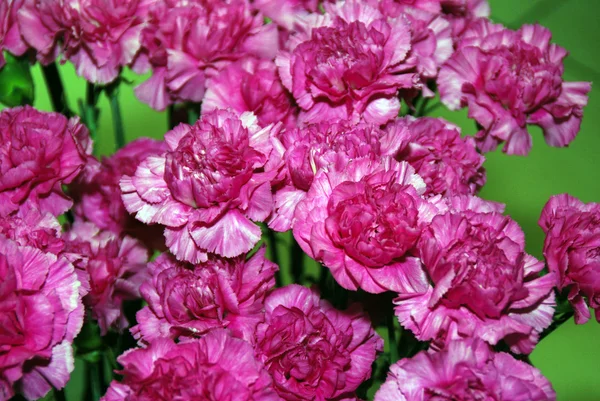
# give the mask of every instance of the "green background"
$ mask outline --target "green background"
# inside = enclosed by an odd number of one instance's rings
[[[597,128],[600,124],[600,92],[593,90],[586,108],[581,132],[568,149],[557,149],[546,146],[539,130],[533,129],[534,139],[533,151],[527,157],[507,156],[499,152],[488,154],[486,164],[488,181],[480,195],[485,198],[506,203],[508,213],[521,224],[527,236],[527,250],[540,258],[544,235],[536,224],[540,211],[549,197],[554,194],[568,192],[586,202],[595,201],[600,202],[600,170],[596,161],[600,150],[600,138]],[[554,41],[572,53],[566,61],[565,79],[573,81],[598,81],[600,55],[597,44],[600,30],[600,0],[491,0],[492,19],[514,29],[524,23],[538,22],[552,29]],[[531,358],[533,362],[552,383],[557,392],[559,401],[600,401],[600,339],[600,325],[593,320],[585,325],[577,327],[570,321],[538,345]],[[143,136],[161,138],[167,129],[167,113],[157,113],[138,101],[133,94],[132,87],[123,86],[120,95],[127,141]],[[99,131],[96,146],[96,154],[105,155],[114,152],[112,122],[107,100],[102,96],[100,103]],[[68,101],[73,110],[77,110],[77,100],[84,98],[85,82],[76,76],[71,65],[67,64],[60,68],[67,91]],[[466,112],[452,113],[440,107],[432,115],[441,116],[460,125],[466,134],[474,134],[474,124],[466,118]],[[39,66],[35,66],[34,71],[36,86],[36,107],[45,110],[51,109]],[[141,82],[139,77],[126,75],[135,82]]]

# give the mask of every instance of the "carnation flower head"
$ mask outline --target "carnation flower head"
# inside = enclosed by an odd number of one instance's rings
[[[80,123],[78,118],[69,119],[58,113],[41,112],[29,106],[4,109],[0,114],[0,216],[5,216],[22,208],[36,208],[42,213],[49,212],[57,216],[68,210],[72,205],[72,201],[64,194],[61,185],[70,183],[80,172],[91,150],[91,142],[87,129]]]
[[[587,305],[595,310],[596,319],[600,322],[600,203],[585,203],[567,193],[551,197],[542,211],[539,223],[546,235],[544,246],[544,254],[549,271],[555,274],[557,289],[568,291],[567,295],[575,313],[575,322],[579,324],[587,322],[591,316]]]
[[[75,198],[74,213],[79,218],[91,222],[101,229],[110,231],[117,235],[124,233],[142,241],[151,249],[160,249],[164,247],[164,241],[161,241],[163,228],[157,225],[151,226],[145,225],[130,216],[123,204],[119,183],[122,175],[134,175],[140,162],[150,155],[162,155],[167,149],[165,142],[146,138],[139,138],[129,143],[109,157],[103,158],[100,162],[95,159],[90,159],[83,172],[69,187],[69,193]]]
[[[283,232],[289,230],[292,226],[296,205],[305,198],[317,172],[322,169],[343,169],[350,160],[358,158],[368,158],[374,161],[378,160],[382,157],[395,155],[402,144],[402,139],[407,136],[407,127],[400,119],[389,123],[383,130],[378,125],[361,122],[355,125],[343,120],[337,121],[327,121],[301,126],[294,129],[282,131],[279,137],[285,149],[283,156],[285,178],[283,184],[278,187],[275,194],[275,208],[268,225],[275,230]]]
[[[202,105],[202,114],[217,109],[230,109],[241,115],[245,112],[251,112],[255,114],[258,120],[258,124],[263,127],[281,121],[285,127],[295,127],[295,111],[289,95],[281,83],[277,74],[276,66],[272,60],[263,60],[253,57],[247,57],[229,65],[207,83],[207,90]]]
[[[274,274],[279,267],[265,258],[266,248],[262,247],[247,260],[245,255],[234,258],[224,258],[212,255],[207,262],[196,265],[179,262],[171,255],[163,254],[147,266],[152,278],[141,285],[141,292],[148,305],[138,312],[137,317],[138,325],[131,330],[139,342],[150,343],[161,337],[182,340],[202,336],[212,329],[224,327],[228,328],[234,336],[253,342],[256,325],[263,320],[263,304],[266,292],[275,286]]]
[[[362,289],[370,293],[414,291],[413,285],[422,289],[426,279],[417,259],[410,256],[409,251],[415,246],[423,225],[437,213],[436,205],[421,198],[426,186],[408,163],[386,158],[379,162],[363,158],[352,161],[342,170],[322,170],[318,172],[306,197],[296,207],[293,233],[295,238],[306,253],[329,268],[333,276],[342,287],[351,290]]]
[[[81,298],[81,285],[77,278],[74,267],[65,259],[29,246],[22,246],[0,234],[0,350],[0,399],[9,400],[17,389],[29,400],[39,399],[45,396],[52,387],[60,389],[65,386],[74,368],[72,342],[82,327],[84,310]]]
[[[319,6],[323,3],[332,3],[336,0],[255,0],[252,5],[266,16],[272,20],[285,30],[292,31],[300,21],[309,17],[311,14],[319,12]]]
[[[384,15],[390,18],[407,20],[411,34],[411,47],[406,61],[407,65],[415,65],[422,81],[426,82],[436,78],[439,68],[453,54],[453,31],[451,23],[444,13],[439,0],[412,1],[414,0],[368,0],[367,2],[377,9]],[[422,89],[422,95],[433,98],[434,92],[424,85],[421,87],[410,88],[401,90],[402,96],[406,98],[416,97]]]
[[[151,8],[148,24],[142,34],[142,57],[136,67],[142,69],[142,60],[147,60],[147,64],[152,67],[152,78],[135,88],[138,98],[158,110],[164,110],[168,105],[179,102],[201,102],[204,97],[207,82],[232,62],[247,56],[252,56],[272,60],[278,51],[278,35],[276,26],[272,24],[263,25],[263,16],[252,12],[249,3],[245,0],[238,1],[220,0],[211,1],[199,0],[166,0],[154,4]]]
[[[516,222],[501,213],[503,205],[487,202],[475,197],[462,196],[448,199],[448,211],[435,216],[422,233],[417,246],[419,255],[430,282],[424,290],[401,294],[395,300],[397,315],[402,325],[413,332],[417,338],[423,341],[432,340],[435,347],[442,347],[451,340],[469,337],[478,337],[493,345],[503,340],[513,352],[530,353],[537,342],[540,334],[552,321],[554,309],[553,274],[538,276],[545,265],[524,252],[524,234]]]
[[[324,400],[349,398],[362,382],[371,376],[371,366],[377,355],[383,348],[383,340],[375,333],[366,315],[356,308],[343,311],[335,310],[326,300],[321,300],[315,290],[293,284],[274,290],[265,301],[265,322],[258,326],[256,334],[256,354],[264,363],[273,378],[275,389],[284,400]]]
[[[445,196],[464,195],[474,195],[484,184],[486,179],[483,164],[485,158],[478,153],[476,149],[474,139],[470,137],[461,138],[460,128],[442,119],[426,117],[418,118],[406,117],[408,137],[402,141],[405,145],[397,155],[397,159],[407,161],[423,179],[426,185],[425,195],[431,195],[440,194]]]
[[[261,229],[252,222],[262,222],[271,214],[273,203],[270,181],[277,175],[279,162],[273,147],[278,126],[258,127],[255,117],[250,113],[244,113],[241,117],[227,110],[216,110],[205,114],[192,126],[183,123],[164,135],[169,150],[162,156],[151,156],[142,161],[133,176],[124,176],[121,180],[124,205],[130,213],[135,213],[137,219],[147,224],[156,223],[165,226],[166,245],[178,259],[196,263],[207,260],[207,252],[226,257],[234,257],[250,251],[261,237]]]
[[[397,116],[401,106],[397,96],[399,89],[421,88],[419,79],[413,64],[407,64],[407,57],[411,44],[411,35],[409,25],[404,19],[388,20],[378,10],[358,1],[351,0],[334,4],[325,4],[327,14],[318,20],[313,19],[290,40],[290,50],[279,53],[276,61],[283,84],[292,94],[302,111],[299,117],[301,122],[316,122],[334,119],[343,119],[357,122],[361,119],[370,122],[382,124]]]
[[[440,18],[449,23],[451,28],[451,35],[454,43],[459,41],[466,28],[468,28],[472,22],[480,18],[489,18],[491,9],[487,0],[368,0],[379,5],[379,9],[386,15],[396,18],[402,14],[417,18],[423,21]]]
[[[148,8],[153,0],[132,0],[128,1],[104,0],[25,0],[25,4],[19,11],[19,23],[22,36],[29,45],[37,50],[38,58],[44,65],[53,62],[59,53],[74,64],[78,75],[82,76],[89,82],[100,84],[110,83],[118,77],[122,67],[132,63],[140,48],[140,34],[146,20]]]
[[[281,400],[273,390],[271,379],[261,363],[255,359],[253,350],[250,344],[240,339],[234,338],[224,329],[215,329],[201,338],[177,344],[169,339],[159,339],[153,342],[146,348],[138,348],[129,350],[119,357],[118,361],[124,368],[119,372],[123,377],[121,382],[113,381],[102,401],[152,401],[158,399],[173,399],[188,401],[203,399],[210,400],[276,401]]]
[[[403,359],[392,365],[386,381],[375,394],[374,401],[399,401],[463,400],[467,401],[484,400],[515,401],[519,400],[538,401],[556,401],[556,395],[549,381],[534,367],[524,362],[516,360],[509,353],[495,353],[488,344],[478,339],[469,339],[462,341],[452,341],[446,349],[438,352],[422,351],[410,359]]]
[[[87,276],[89,292],[84,299],[85,306],[90,308],[93,318],[98,321],[102,335],[106,334],[110,328],[121,331],[129,326],[123,310],[123,302],[141,298],[139,290],[140,286],[148,277],[146,266],[149,257],[147,248],[138,241],[128,236],[120,236],[108,231],[101,230],[91,222],[76,221],[68,232],[64,233],[65,247],[63,255],[70,260],[80,272],[80,276]]]
[[[477,145],[484,153],[493,150],[500,144],[505,143],[503,151],[509,154],[527,155],[532,147],[531,138],[527,130],[528,125],[537,125],[542,128],[545,140],[550,146],[561,147],[567,146],[576,136],[580,128],[583,107],[587,104],[591,84],[586,82],[563,82],[562,75],[564,71],[563,60],[567,53],[564,49],[554,44],[550,44],[551,34],[549,30],[538,25],[525,25],[517,31],[512,31],[483,19],[471,24],[460,41],[456,52],[441,69],[438,82],[442,102],[452,110],[469,106],[469,115],[482,127],[476,136]]]
[[[21,210],[0,219],[0,234],[22,246],[29,246],[57,255],[64,249],[64,241],[60,238],[62,231],[61,225],[55,216],[48,212],[42,213],[33,207],[27,210]]]
[[[4,66],[6,61],[2,52],[5,50],[16,56],[21,56],[27,51],[28,47],[22,39],[17,21],[17,13],[22,6],[25,0],[4,0],[0,2],[0,69]]]

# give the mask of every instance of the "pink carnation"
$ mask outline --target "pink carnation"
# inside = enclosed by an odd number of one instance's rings
[[[295,112],[289,95],[280,82],[274,62],[270,60],[262,60],[252,57],[248,57],[231,64],[207,83],[207,90],[202,105],[202,114],[217,109],[231,109],[240,115],[245,112],[252,112],[256,115],[259,125],[263,127],[273,123],[282,122],[286,126],[291,127],[295,125]]]
[[[151,248],[164,248],[164,240],[161,247],[162,227],[144,225],[128,214],[123,204],[119,183],[122,175],[134,175],[140,162],[150,155],[162,155],[167,149],[165,142],[146,138],[138,138],[107,158],[103,158],[101,162],[91,158],[84,172],[69,188],[69,192],[75,199],[74,213],[80,218],[92,222],[101,229],[110,231],[118,235],[124,233],[141,240]]]
[[[72,341],[82,328],[84,310],[81,300],[80,283],[77,279],[74,268],[67,260],[28,246],[21,246],[0,234],[0,400],[7,400],[11,398],[15,389],[19,389],[28,400],[43,398],[52,387],[64,388],[74,368]]]
[[[327,301],[321,300],[316,292],[305,287],[293,284],[273,291],[265,301],[265,323],[258,326],[256,336],[257,340],[256,351],[259,359],[263,360],[274,381],[274,388],[284,400],[309,400],[352,399],[351,395],[363,381],[367,380],[371,374],[371,366],[379,352],[383,351],[383,341],[374,331],[367,317],[358,310],[337,311]]]
[[[253,342],[256,325],[263,320],[263,303],[266,292],[275,285],[274,274],[278,269],[276,265],[265,258],[264,247],[246,261],[245,255],[230,259],[213,256],[206,262],[195,266],[175,261],[174,257],[164,254],[147,266],[152,278],[142,285],[141,292],[148,305],[138,312],[137,317],[138,325],[133,328],[134,337],[145,343],[150,343],[161,337],[176,339],[195,338],[214,328],[226,327],[237,337]]]
[[[381,11],[385,14],[395,18],[404,13],[408,15],[417,16],[422,20],[440,17],[449,22],[451,26],[452,39],[457,42],[465,30],[473,21],[479,18],[486,18],[490,16],[490,7],[487,0],[367,0],[378,3]]]
[[[291,31],[299,21],[313,13],[318,13],[320,3],[333,2],[336,0],[254,0],[253,6],[266,16],[271,19],[284,29]]]
[[[563,82],[562,75],[564,71],[563,58],[568,54],[563,48],[550,43],[551,35],[550,31],[538,25],[525,25],[516,32],[482,19],[473,24],[464,34],[457,51],[441,69],[438,80],[438,85],[442,101],[452,110],[469,106],[469,114],[482,128],[476,137],[479,148],[484,152],[494,150],[500,143],[506,142],[502,150],[509,154],[525,155],[530,151],[532,144],[526,125],[533,124],[541,127],[546,141],[550,146],[561,147],[567,146],[576,136],[580,127],[583,108],[587,103],[591,84],[586,82]]]
[[[254,56],[266,59],[274,59],[278,49],[278,34],[275,24],[263,25],[263,16],[253,13],[246,0],[233,1],[221,0],[206,1],[202,0],[166,0],[155,3],[151,10],[148,25],[142,33],[143,56],[152,67],[153,73],[152,78],[135,88],[138,98],[158,110],[164,110],[168,105],[178,102],[201,102],[204,97],[207,80],[215,76],[230,63],[246,56]]]
[[[471,339],[463,341],[452,341],[445,350],[439,352],[423,351],[410,359],[403,359],[391,366],[387,379],[375,395],[374,401],[404,401],[449,400],[556,401],[556,395],[550,383],[539,370],[528,364],[517,360],[507,353],[494,353],[486,343],[477,339]]]
[[[252,347],[245,341],[231,337],[224,329],[212,331],[200,339],[177,344],[169,339],[159,339],[150,344],[148,348],[140,348],[127,351],[117,359],[124,368],[119,373],[124,376],[121,382],[113,381],[102,401],[136,401],[173,400],[189,401],[205,399],[216,400],[273,401],[281,400],[272,389],[272,381],[262,364],[255,359]]]
[[[20,211],[20,213],[14,213],[0,219],[0,234],[16,242],[22,246],[30,246],[39,249],[44,252],[48,252],[57,255],[62,252],[64,245],[64,241],[60,238],[62,231],[61,225],[55,216],[48,212],[42,214],[36,209],[32,209]]]
[[[0,69],[5,65],[5,59],[3,53],[3,49],[14,55],[19,56],[23,55],[27,50],[27,46],[22,39],[17,21],[17,13],[22,6],[25,0],[2,0],[0,3]]]
[[[279,161],[274,159],[273,145],[275,129],[271,126],[261,129],[256,124],[256,118],[249,112],[239,117],[231,111],[217,110],[206,114],[193,127],[183,123],[164,135],[169,150],[163,156],[151,156],[142,161],[133,176],[124,176],[121,181],[124,203],[129,213],[135,213],[137,219],[147,224],[156,223],[166,226],[165,232],[166,244],[178,259],[196,263],[207,260],[207,252],[226,257],[234,257],[250,251],[261,238],[261,229],[252,222],[262,222],[271,214],[273,203],[270,181],[275,177]]]
[[[426,183],[426,195],[440,194],[446,196],[475,194],[485,183],[485,172],[483,165],[485,158],[477,152],[474,141],[472,137],[461,138],[460,128],[441,119],[425,117],[416,119],[409,117],[405,119],[408,125],[408,138],[404,139],[406,146],[399,152],[397,159],[406,161],[411,164]]]
[[[383,15],[393,18],[403,18],[408,21],[411,33],[411,47],[407,63],[416,65],[419,74],[423,82],[436,78],[439,68],[450,57],[454,50],[451,24],[442,11],[440,0],[427,0],[423,1],[405,0],[369,0],[371,4],[378,8]],[[435,95],[427,86],[422,86],[423,94],[429,98]],[[416,96],[421,88],[411,88],[406,95]]]
[[[575,321],[578,325],[588,321],[590,317],[588,305],[595,310],[596,319],[600,322],[600,204],[596,203],[585,204],[578,199],[567,194],[552,196],[542,211],[539,223],[546,235],[544,247],[544,253],[549,271],[555,273],[556,283],[559,290],[568,289],[568,298],[575,312]]]
[[[407,127],[402,121],[398,120],[387,125],[385,129],[381,129],[377,124],[360,123],[354,126],[345,121],[326,121],[302,126],[298,128],[281,132],[280,139],[285,148],[283,158],[285,165],[285,181],[277,190],[275,196],[275,209],[268,226],[277,231],[287,231],[292,227],[294,214],[297,204],[305,198],[317,172],[323,168],[343,169],[350,160],[364,157],[376,161],[385,156],[394,156],[402,145],[403,138],[407,137]]]
[[[72,202],[63,192],[61,185],[69,183],[78,175],[91,151],[91,143],[87,129],[75,117],[69,120],[61,114],[55,113],[41,112],[29,106],[3,110],[0,114],[0,216],[4,216],[21,208],[35,207],[43,213],[49,212],[57,216],[71,208]]]
[[[122,67],[131,64],[140,48],[140,34],[145,22],[148,7],[152,0],[134,0],[125,2],[100,0],[25,0],[25,4],[19,11],[19,22],[21,33],[27,43],[38,51],[38,59],[44,64],[52,63],[59,52],[74,64],[78,75],[93,83],[106,84],[117,78]]]
[[[460,39],[470,25],[480,18],[489,18],[491,11],[488,0],[440,0],[440,4],[445,18],[451,23],[452,29],[452,34],[455,45]]]
[[[301,121],[310,123],[335,119],[350,120],[357,123],[361,118],[368,122],[382,124],[397,116],[400,109],[400,102],[397,96],[399,89],[421,88],[420,81],[413,64],[406,64],[411,44],[411,35],[408,23],[402,18],[391,20],[385,17],[376,9],[356,0],[350,0],[336,5],[324,4],[328,13],[319,20],[314,19],[297,34],[290,43],[290,51],[281,52],[276,60],[283,84],[292,94],[297,103],[303,111],[300,116]]]
[[[401,294],[395,300],[397,315],[402,325],[413,332],[417,338],[423,341],[433,340],[435,346],[442,347],[451,340],[469,337],[480,338],[493,345],[503,340],[510,346],[513,352],[530,353],[537,342],[540,334],[552,321],[555,303],[553,289],[555,278],[553,274],[538,276],[545,265],[524,252],[524,234],[516,222],[501,213],[503,206],[483,201],[474,197],[457,197],[449,200],[449,212],[437,215],[423,231],[418,243],[419,254],[430,281],[424,290]]]
[[[147,279],[148,275],[146,268],[148,257],[148,251],[142,244],[130,237],[120,237],[110,232],[101,230],[92,223],[76,221],[72,228],[64,236],[65,242],[65,256],[81,271],[80,276],[88,276],[90,292],[84,299],[85,306],[91,309],[92,317],[97,320],[103,336],[111,328],[120,331],[129,326],[123,310],[123,301],[141,299],[139,288],[141,283]]]
[[[322,170],[317,174],[307,195],[298,205],[295,212],[293,231],[295,239],[306,253],[329,268],[333,276],[342,287],[351,290],[362,289],[370,293],[415,291],[425,288],[426,278],[418,260],[409,254],[420,235],[423,224],[429,221],[437,212],[437,208],[420,197],[425,192],[425,184],[408,163],[399,163],[388,157],[381,162],[363,158],[351,162],[342,170]]]

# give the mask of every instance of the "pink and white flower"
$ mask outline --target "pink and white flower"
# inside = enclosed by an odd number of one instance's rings
[[[542,128],[546,142],[551,146],[566,147],[575,137],[579,131],[584,107],[587,103],[591,84],[586,82],[564,82],[562,76],[564,71],[563,60],[568,52],[555,44],[550,44],[551,34],[549,30],[538,25],[525,25],[517,31],[512,31],[483,19],[471,25],[462,38],[455,53],[439,72],[438,83],[442,102],[452,110],[469,106],[469,115],[482,127],[475,137],[478,145],[483,152],[491,151],[505,141],[503,151],[509,154],[527,155],[533,145],[526,125],[533,124]]]
[[[296,240],[306,253],[329,268],[333,276],[342,287],[351,290],[362,289],[370,293],[418,291],[426,288],[427,279],[418,259],[411,256],[410,251],[416,244],[424,224],[429,222],[438,211],[437,206],[421,197],[425,191],[425,184],[409,164],[388,158],[378,161],[362,158],[350,162],[341,170],[322,170],[317,173],[306,197],[296,207],[293,233]]]
[[[502,352],[496,353],[491,350],[488,344],[478,339],[467,339],[469,340],[451,342],[446,349],[438,352],[424,351],[409,359],[403,359],[392,365],[386,381],[375,395],[374,401],[401,401],[450,400],[555,401],[556,395],[549,381],[534,367],[524,362],[514,359],[510,354]]]
[[[118,358],[118,362],[123,366],[121,382],[113,381],[102,401],[117,401],[169,399],[175,399],[183,401],[192,401],[200,399],[219,400],[272,401],[280,400],[272,387],[272,381],[261,362],[256,360],[251,345],[243,340],[231,337],[224,329],[218,329],[210,332],[202,338],[177,344],[169,339],[158,339],[145,348],[130,349]]]
[[[383,130],[376,124],[361,123],[354,125],[344,121],[325,121],[318,123],[305,125],[294,129],[282,131],[279,137],[285,149],[283,156],[285,180],[276,190],[274,211],[269,222],[269,227],[280,232],[289,230],[293,225],[295,209],[298,203],[305,198],[317,172],[322,169],[343,169],[347,163],[356,158],[366,158],[376,161],[385,156],[395,156],[408,136],[406,124],[400,120],[389,123]]]
[[[256,116],[261,127],[276,123],[281,122],[287,127],[295,127],[296,117],[296,111],[291,102],[289,95],[279,79],[276,67],[272,60],[263,60],[252,57],[247,57],[229,65],[207,83],[207,90],[202,103],[202,114],[217,109],[231,109],[240,115],[246,112],[253,112]]]
[[[128,213],[121,198],[120,180],[123,175],[133,175],[141,161],[152,155],[161,155],[168,150],[164,141],[159,141],[148,138],[140,138],[129,143],[109,157],[104,158],[100,161],[90,158],[81,175],[69,187],[69,194],[73,196],[75,203],[73,210],[75,215],[81,220],[90,221],[102,230],[107,230],[117,235],[126,234],[144,242],[149,249],[164,249],[164,240],[162,240],[162,227],[158,225],[151,226],[145,225],[138,221]]]
[[[26,52],[28,48],[27,44],[23,41],[17,21],[17,14],[20,8],[22,7],[25,0],[4,0],[0,2],[0,69],[4,66],[6,62],[4,56],[3,49],[16,56],[21,56]]]
[[[461,139],[460,128],[444,120],[430,117],[417,118],[407,117],[405,120],[407,124],[407,138],[402,141],[406,144],[397,155],[397,160],[403,160],[411,164],[423,179],[427,187],[424,195],[431,195],[440,194],[445,196],[464,195],[474,195],[485,183],[485,171],[483,167],[484,157],[477,152],[474,139],[468,136]]]
[[[367,317],[357,309],[351,309],[342,312],[335,309],[326,301],[320,299],[318,294],[313,290],[295,284],[274,290],[265,301],[265,322],[258,326],[256,334],[256,351],[258,358],[264,362],[273,379],[275,391],[285,400],[326,400],[355,399],[352,394],[362,382],[371,376],[371,366],[377,355],[383,348],[383,341],[374,331]]]
[[[402,18],[390,21],[376,9],[362,2],[351,0],[324,5],[327,12],[325,16],[311,18],[290,41],[290,49],[279,54],[276,61],[283,84],[291,93],[302,110],[299,121],[308,123],[337,119],[351,120],[355,123],[362,119],[368,122],[383,124],[397,116],[400,109],[400,102],[397,96],[399,89],[422,88],[414,64],[406,62],[412,44],[409,23]]]
[[[274,274],[279,267],[265,258],[266,248],[262,247],[247,261],[245,255],[229,259],[212,255],[206,263],[192,265],[176,261],[171,255],[163,254],[147,266],[152,278],[141,285],[141,292],[148,305],[137,313],[138,325],[132,329],[133,336],[144,343],[151,343],[160,337],[183,340],[198,337],[215,328],[228,328],[234,336],[253,343],[256,325],[263,321],[264,298],[266,294],[275,284]]]
[[[544,253],[549,271],[555,274],[557,289],[568,291],[567,295],[575,313],[575,321],[578,325],[588,321],[590,317],[588,306],[594,309],[596,318],[600,322],[600,203],[590,203],[586,204],[574,197],[567,194],[552,196],[542,211],[539,223],[546,235],[544,246]]]
[[[397,316],[402,326],[412,331],[420,341],[433,341],[434,346],[440,348],[452,340],[472,337],[479,338],[493,345],[503,340],[514,352],[527,354],[532,351],[541,333],[552,321],[555,303],[553,290],[555,279],[554,274],[538,276],[545,265],[524,252],[524,234],[516,222],[501,213],[503,206],[467,196],[449,199],[449,211],[434,217],[423,231],[417,245],[419,257],[430,280],[424,290],[400,294],[395,300]]]
[[[63,193],[62,184],[68,184],[79,174],[91,151],[91,142],[87,128],[81,124],[78,118],[69,119],[58,113],[41,112],[29,106],[3,110],[0,114],[0,216],[5,216],[20,209],[36,208],[42,213],[49,212],[57,216],[68,210],[72,205],[72,201]]]
[[[385,16],[396,19],[405,19],[409,24],[411,35],[411,47],[407,63],[415,65],[422,81],[426,82],[436,78],[440,67],[450,57],[454,50],[453,43],[453,30],[450,22],[443,12],[440,0],[413,1],[397,0],[370,0],[372,4]],[[412,97],[416,96],[421,89],[425,97],[433,97],[434,93],[425,85],[421,88],[416,88],[401,91]]]
[[[37,50],[38,58],[44,65],[53,62],[59,53],[74,64],[78,75],[93,83],[108,84],[118,77],[122,67],[132,63],[141,46],[140,35],[146,21],[148,9],[153,0],[133,0],[125,2],[110,0],[25,0],[24,6],[19,10],[19,24],[21,33],[27,44]]]
[[[252,222],[264,222],[273,210],[273,196],[271,192],[271,181],[277,175],[280,162],[274,148],[275,136],[278,126],[258,127],[255,116],[247,112],[240,117],[230,111],[216,110],[206,114],[194,125],[181,124],[164,135],[169,150],[161,156],[151,156],[142,161],[133,176],[124,176],[121,180],[124,205],[130,213],[135,213],[137,219],[147,224],[156,223],[165,226],[166,244],[177,259],[195,263],[207,261],[209,252],[226,257],[234,257],[250,251],[261,238],[261,229]]]
[[[52,214],[48,212],[42,213],[33,207],[27,210],[23,210],[0,219],[0,234],[11,240],[15,241],[21,246],[29,246],[57,255],[63,251],[64,246],[64,242],[61,238],[62,228],[57,218]]]
[[[77,279],[74,267],[65,258],[28,246],[22,246],[0,234],[0,328],[0,400],[9,400],[17,388],[29,401],[44,397],[52,387],[60,389],[65,386],[74,368],[72,342],[82,327],[84,310],[81,298],[81,284]]]
[[[102,231],[92,223],[76,221],[71,229],[64,234],[65,246],[63,255],[74,264],[80,277],[86,277],[87,281],[84,285],[90,290],[84,299],[85,306],[90,308],[92,316],[98,323],[103,336],[110,329],[121,331],[129,326],[123,310],[123,302],[142,298],[139,291],[140,286],[148,277],[146,266],[149,257],[147,248],[138,241],[130,237],[120,237],[109,231]]]
[[[309,18],[311,14],[319,12],[319,7],[321,3],[332,2],[336,0],[255,0],[252,5],[266,16],[271,19],[281,27],[291,32],[301,20]]]
[[[247,0],[236,1],[222,0],[209,1],[197,0],[166,0],[155,3],[150,11],[148,23],[142,34],[142,54],[135,67],[139,70],[152,66],[152,77],[135,89],[138,98],[158,110],[164,110],[168,105],[179,102],[201,102],[204,97],[207,81],[215,76],[228,65],[237,60],[249,56],[272,60],[278,51],[278,32],[275,24],[264,25],[262,15],[253,13]]]

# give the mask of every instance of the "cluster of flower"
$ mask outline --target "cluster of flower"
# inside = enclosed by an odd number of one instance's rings
[[[527,124],[540,125],[549,146],[566,146],[578,133],[590,83],[562,81],[564,49],[550,43],[550,31],[536,25],[513,31],[491,23],[486,0],[132,0],[1,0],[0,47],[16,55],[34,51],[41,63],[51,63],[60,55],[90,82],[105,84],[115,80],[124,66],[153,74],[135,90],[139,98],[159,111],[176,102],[202,103],[202,116],[194,125],[180,124],[165,134],[164,141],[138,139],[103,160],[94,159],[87,129],[77,120],[23,106],[0,112],[0,400],[8,400],[17,389],[29,400],[44,396],[52,387],[64,387],[73,368],[72,342],[82,326],[85,308],[103,332],[128,329],[123,302],[143,298],[146,302],[131,330],[140,347],[120,355],[122,381],[113,382],[102,400],[357,400],[356,389],[371,376],[372,364],[384,347],[367,314],[357,303],[339,311],[312,289],[296,285],[274,288],[278,266],[265,258],[260,222],[279,232],[290,231],[304,252],[325,266],[342,288],[376,294],[394,292],[395,313],[401,325],[431,349],[393,364],[387,380],[375,396],[376,401],[440,399],[554,400],[552,386],[535,368],[493,347],[504,345],[514,354],[529,354],[553,319],[556,288],[567,291],[579,324],[589,319],[588,301],[600,320],[600,204],[585,204],[565,194],[551,198],[539,221],[547,236],[544,252],[549,272],[541,275],[545,264],[525,252],[524,233],[515,221],[503,214],[504,206],[475,196],[485,182],[482,154],[503,143],[506,154],[527,154],[532,146]],[[452,109],[465,107],[481,129],[474,137],[462,137],[459,128],[439,118],[399,116],[401,99],[409,105],[433,95],[437,87],[443,103]],[[67,212],[68,222],[61,226],[57,218]],[[150,263],[149,256],[155,251],[164,252]]]

